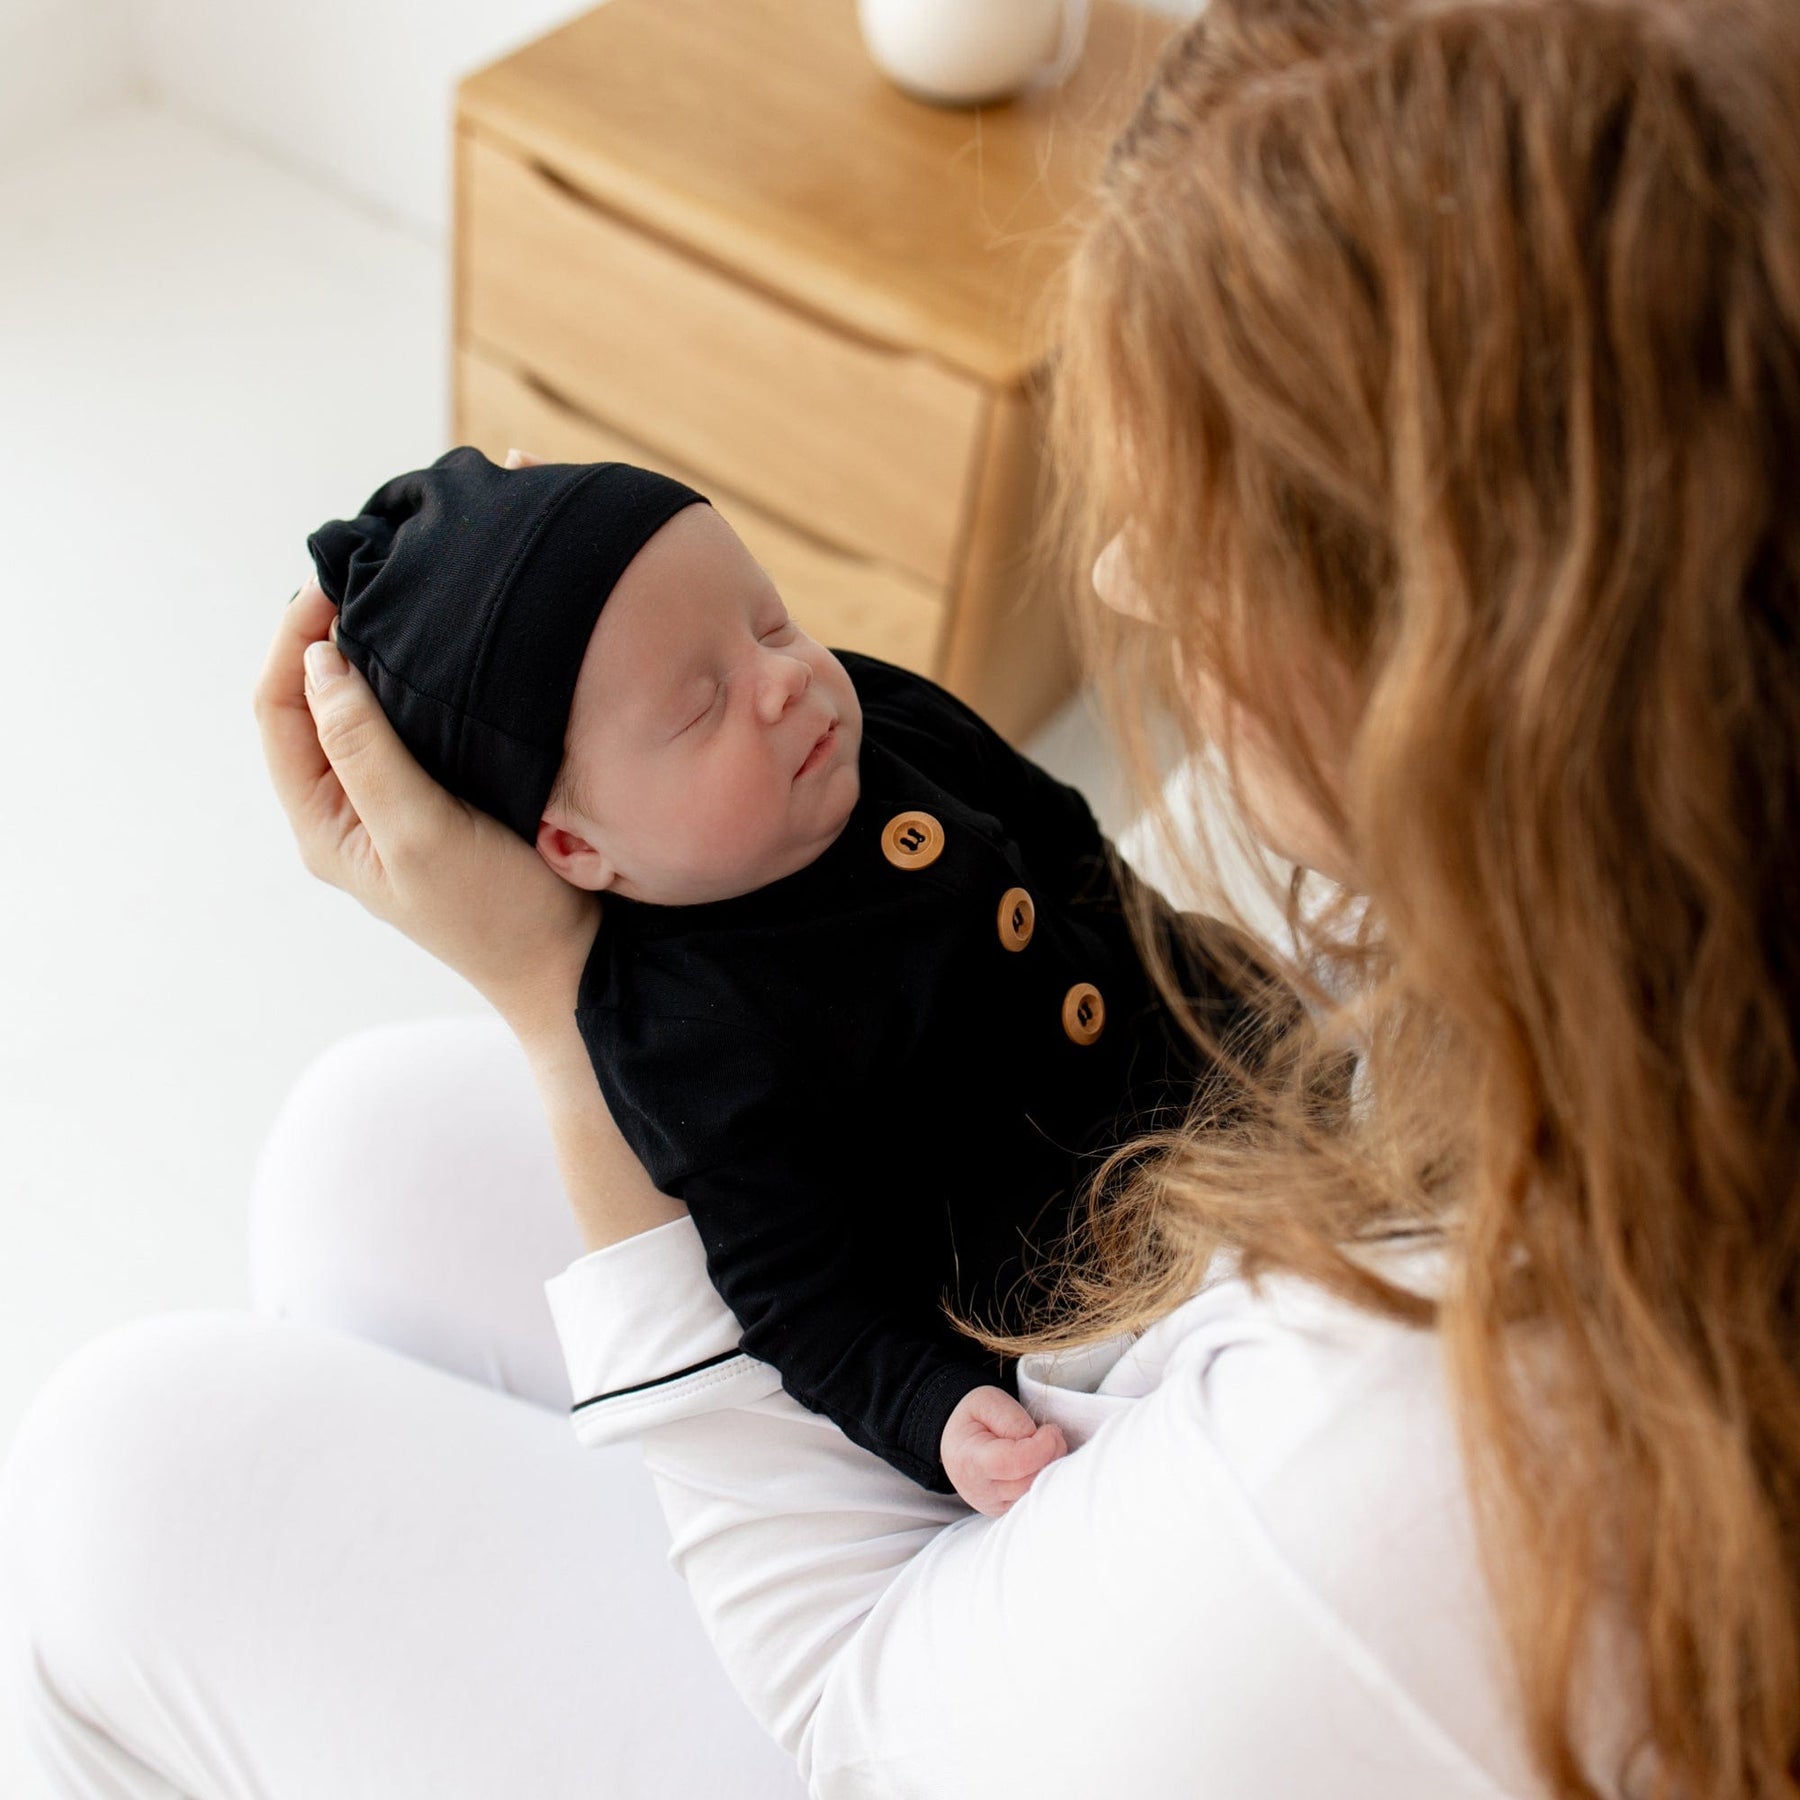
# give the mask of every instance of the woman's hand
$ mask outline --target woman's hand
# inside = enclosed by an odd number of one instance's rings
[[[527,842],[497,820],[453,795],[425,772],[397,736],[364,678],[328,641],[337,611],[315,580],[309,580],[284,611],[253,698],[266,761],[307,870],[351,895],[471,982],[522,1037],[569,1020],[600,916],[600,899],[563,881]],[[514,451],[506,466],[539,461]]]

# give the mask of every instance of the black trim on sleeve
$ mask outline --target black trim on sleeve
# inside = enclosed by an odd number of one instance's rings
[[[571,1412],[578,1412],[588,1406],[671,1383],[725,1362],[744,1353],[734,1348],[672,1373],[593,1396],[572,1406]]]

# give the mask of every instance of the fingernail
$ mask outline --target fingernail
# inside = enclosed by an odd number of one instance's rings
[[[305,669],[312,685],[318,688],[346,673],[347,664],[343,656],[332,644],[322,640],[309,644],[304,656]]]

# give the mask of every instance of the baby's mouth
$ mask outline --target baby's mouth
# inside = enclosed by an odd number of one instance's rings
[[[818,739],[792,778],[796,781],[816,767],[830,755],[835,742],[838,722],[834,721]]]

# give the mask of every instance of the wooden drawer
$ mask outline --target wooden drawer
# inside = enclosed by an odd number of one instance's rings
[[[497,463],[513,445],[550,460],[574,462],[620,460],[659,470],[704,492],[766,570],[809,635],[828,646],[857,649],[930,676],[936,671],[946,610],[945,595],[904,570],[842,553],[770,517],[763,509],[670,458],[594,422],[523,371],[465,343],[457,353],[455,440],[471,443]]]
[[[731,491],[859,554],[892,562],[940,590],[951,584],[985,422],[986,394],[979,383],[930,359],[860,339],[736,281],[619,218],[523,155],[465,127],[458,133],[463,229],[458,244],[462,337],[540,375],[579,409],[648,450],[671,457]]]

